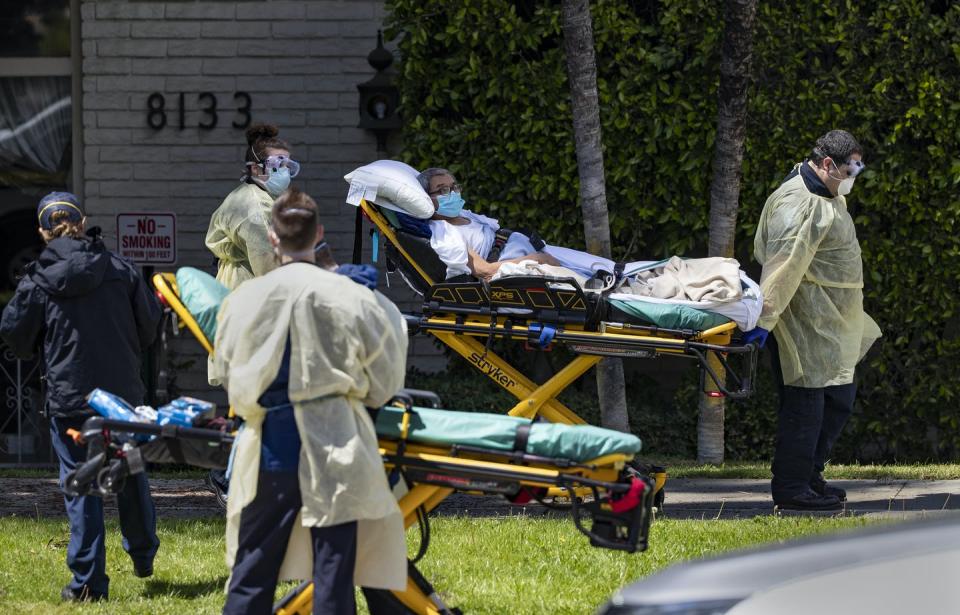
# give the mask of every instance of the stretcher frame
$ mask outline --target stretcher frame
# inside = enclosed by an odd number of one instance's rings
[[[661,473],[652,478],[639,474],[630,464],[633,455],[613,454],[580,463],[542,458],[515,452],[496,451],[456,445],[448,449],[403,441],[404,436],[398,441],[381,438],[379,451],[387,471],[400,470],[411,487],[398,501],[406,529],[421,521],[454,491],[476,494],[503,493],[502,483],[543,492],[585,493],[594,497],[588,503],[571,496],[571,514],[578,530],[589,537],[592,545],[631,552],[646,550],[655,494],[662,488],[665,474]],[[128,454],[108,464],[109,432],[113,430],[171,437],[206,438],[221,444],[232,441],[232,436],[210,430],[131,423],[92,417],[75,437],[88,444],[88,462],[66,479],[66,489],[81,494],[94,477],[106,479],[99,486],[100,496],[119,485],[116,477],[131,468]],[[446,605],[440,595],[412,562],[408,562],[407,588],[403,591],[363,590],[375,613],[409,613],[425,615],[451,615],[460,611]],[[165,319],[176,314],[175,327],[187,328],[210,354],[213,346],[179,297],[175,275],[168,272],[154,273],[152,283],[165,309]],[[307,581],[297,586],[273,607],[276,615],[309,615],[312,609],[313,585]],[[617,526],[612,501],[614,493],[625,497],[639,486],[639,501],[630,511],[631,520],[625,542],[612,539],[601,532],[623,533],[623,526]],[[425,398],[429,404],[439,408],[439,399],[429,391],[406,390],[410,394]],[[595,522],[589,530],[583,525],[582,513],[585,508]],[[427,477],[420,473],[412,483],[406,476],[416,470],[428,470]],[[412,398],[400,398],[408,413],[412,410]],[[142,467],[135,459],[133,468]],[[601,525],[600,532],[595,531],[598,521]]]
[[[380,451],[387,473],[396,468],[405,473],[421,469],[428,478],[416,478],[407,492],[398,502],[406,529],[421,520],[454,491],[485,494],[504,493],[505,486],[545,490],[551,487],[593,490],[594,500],[588,503],[575,502],[572,511],[575,526],[595,546],[630,552],[645,550],[651,517],[654,482],[627,469],[630,455],[610,454],[585,462],[570,462],[522,454],[454,445],[451,449],[380,438]],[[139,448],[122,448],[112,440],[111,433],[139,434],[169,439],[183,439],[222,447],[232,445],[233,435],[217,430],[121,421],[96,416],[86,420],[80,431],[71,430],[74,440],[87,447],[87,460],[65,478],[64,490],[70,496],[93,495],[102,497],[120,491],[127,476],[144,471],[148,459],[140,455]],[[387,592],[364,591],[381,606],[376,613],[396,613],[396,602],[403,606],[399,612],[430,614],[453,613],[411,561],[407,589],[402,592],[389,592],[394,600],[386,599]],[[274,613],[281,615],[310,614],[312,601],[312,584],[305,581],[275,605]],[[615,511],[612,495],[628,497],[632,490],[638,501],[627,511]],[[580,508],[586,509],[594,524],[588,529],[584,524]],[[511,457],[522,464],[505,463]]]
[[[617,322],[605,322],[591,317],[591,301],[572,278],[508,277],[490,283],[473,280],[437,282],[412,256],[394,228],[376,206],[362,198],[358,213],[369,220],[386,241],[388,265],[394,264],[406,282],[424,297],[421,314],[407,322],[419,331],[432,335],[465,359],[475,368],[513,395],[518,401],[507,414],[531,419],[538,415],[552,422],[583,425],[585,420],[556,399],[559,394],[605,357],[642,358],[669,356],[692,358],[699,362],[701,388],[708,396],[744,399],[752,393],[758,350],[755,344],[733,344],[737,324],[730,322],[701,331],[679,330]],[[545,325],[555,330],[550,342],[569,345],[578,356],[541,385],[537,385],[489,347],[492,339],[507,339],[536,344]],[[517,316],[517,308],[557,319],[549,322]],[[732,355],[744,358],[744,374],[737,373],[729,359]],[[553,291],[555,285],[572,286],[575,290]],[[354,253],[358,254],[361,238],[358,231]]]

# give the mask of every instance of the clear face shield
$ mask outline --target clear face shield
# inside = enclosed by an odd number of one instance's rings
[[[831,172],[830,177],[840,181],[837,191],[839,195],[844,196],[850,193],[854,184],[855,178],[864,170],[865,166],[863,162],[859,160],[850,160],[843,164],[847,172],[842,172],[840,168],[834,161],[833,166],[839,177],[835,177]]]
[[[846,171],[846,176],[849,178],[855,178],[865,169],[865,165],[862,161],[858,160],[851,160],[846,163],[847,170]]]
[[[268,175],[272,175],[281,168],[286,168],[292,178],[297,176],[300,170],[300,164],[296,161],[286,156],[280,155],[272,155],[263,160],[263,165]]]

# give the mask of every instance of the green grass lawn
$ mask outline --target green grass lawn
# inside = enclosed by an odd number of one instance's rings
[[[862,518],[789,518],[761,517],[749,520],[717,521],[658,520],[652,527],[651,548],[643,554],[629,554],[593,548],[568,520],[533,518],[442,518],[433,519],[431,547],[420,568],[452,606],[459,606],[467,613],[591,613],[621,586],[671,564],[757,543],[783,541],[797,536],[855,528],[869,523]],[[133,614],[170,615],[220,612],[227,573],[223,560],[223,520],[161,521],[159,529],[161,544],[153,578],[144,580],[133,578],[131,563],[121,547],[116,521],[109,522],[108,573],[111,578],[111,600],[107,603],[65,606],[59,604],[59,590],[70,579],[64,562],[68,533],[66,521],[53,519],[0,518],[0,612]]]

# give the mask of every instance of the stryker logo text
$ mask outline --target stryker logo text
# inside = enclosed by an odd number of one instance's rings
[[[474,364],[489,377],[508,389],[516,386],[516,382],[505,373],[501,368],[486,360],[480,355],[476,353],[471,353],[469,360]]]

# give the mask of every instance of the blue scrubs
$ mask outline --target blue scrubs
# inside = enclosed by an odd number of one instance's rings
[[[97,598],[108,598],[109,578],[106,573],[105,532],[103,509],[103,498],[93,495],[75,496],[63,495],[70,526],[70,538],[67,550],[67,564],[74,576],[67,587],[76,594]],[[150,571],[160,542],[156,534],[156,519],[154,505],[150,495],[147,474],[143,472],[128,477],[123,488],[116,496],[123,547],[133,561],[136,571]],[[51,417],[51,442],[59,460],[61,488],[69,473],[75,470],[86,461],[86,448],[77,445],[67,433],[68,428],[80,430],[88,415],[71,417]]]
[[[277,377],[257,401],[267,410],[262,429],[261,458],[256,497],[242,510],[238,541],[238,547],[223,614],[271,614],[279,572],[291,533],[302,505],[298,472],[301,443],[288,393],[291,345],[288,339]],[[314,587],[313,611],[315,615],[345,615],[356,613],[353,577],[356,554],[357,522],[352,522],[333,526],[310,528],[314,557],[313,579]]]

